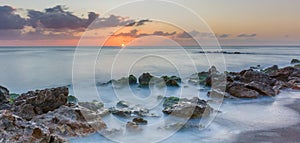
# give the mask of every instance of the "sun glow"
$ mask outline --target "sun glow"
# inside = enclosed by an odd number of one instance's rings
[[[125,46],[124,42],[123,44],[122,42],[121,47],[124,48]]]

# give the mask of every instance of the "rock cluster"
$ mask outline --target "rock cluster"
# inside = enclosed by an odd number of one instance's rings
[[[38,142],[53,143],[68,142],[64,137],[77,136],[84,136],[106,128],[106,124],[102,120],[100,114],[87,108],[80,106],[68,106],[67,101],[69,92],[67,87],[61,87],[49,89],[30,91],[21,95],[11,102],[8,102],[9,98],[9,92],[5,87],[0,87],[1,105],[6,105],[12,108],[11,109],[7,109],[1,106],[0,111],[0,142]]]

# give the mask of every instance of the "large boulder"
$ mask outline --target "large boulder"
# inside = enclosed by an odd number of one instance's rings
[[[199,118],[204,116],[208,116],[213,110],[206,102],[206,101],[200,99],[196,97],[192,99],[186,99],[184,98],[179,100],[179,102],[174,102],[174,104],[170,106],[169,105],[167,106],[163,109],[163,113],[173,116],[190,119],[191,118]],[[168,100],[168,98],[165,99]],[[172,98],[174,97],[169,97]]]
[[[229,84],[226,90],[227,90],[228,93],[233,96],[239,98],[257,98],[259,95],[260,94],[256,91],[252,89],[247,88],[247,86],[245,84],[237,82],[236,82]]]
[[[262,72],[266,73],[267,74],[273,74],[274,73],[279,69],[277,65],[274,65],[272,66],[262,70]]]
[[[33,116],[43,114],[49,112],[47,111],[52,111],[67,103],[68,93],[69,95],[68,88],[66,87],[57,87],[59,88],[46,89],[42,90],[30,91],[26,93],[20,95],[15,101],[14,109],[19,116],[26,118],[24,119],[30,120]],[[29,116],[28,112],[29,113],[31,114]]]
[[[167,76],[163,76],[160,78],[162,78],[166,85],[167,86],[179,87],[179,84],[177,83],[181,82],[181,78],[174,76],[169,77]]]
[[[276,79],[271,78],[268,74],[257,71],[249,70],[245,70],[241,72],[240,73],[241,77],[240,81],[242,82],[249,83],[253,81],[257,81],[268,85],[272,86],[276,83]]]

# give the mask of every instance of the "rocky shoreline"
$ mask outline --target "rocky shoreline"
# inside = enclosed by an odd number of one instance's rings
[[[73,96],[69,95],[69,91],[67,87],[60,87],[49,89],[31,91],[21,94],[10,93],[7,88],[0,86],[0,142],[36,142],[53,143],[68,142],[68,137],[82,137],[99,131],[105,133],[111,132],[107,125],[102,121],[102,117],[109,114],[126,118],[136,117],[125,125],[128,130],[139,131],[139,126],[147,125],[147,121],[142,117],[157,117],[150,110],[138,105],[131,104],[127,101],[119,101],[117,105],[108,109],[104,108],[104,104],[96,101],[90,102],[80,102]],[[300,90],[300,60],[293,59],[291,63],[295,65],[281,68],[275,65],[268,68],[259,70],[253,69],[242,70],[241,72],[219,72],[215,67],[211,67],[207,72],[196,73],[189,77],[188,82],[195,85],[208,86],[211,90],[206,94],[211,98],[258,98],[262,96],[276,96],[281,90],[290,88],[291,89]],[[213,112],[217,112],[208,103],[208,102],[197,97],[190,99],[174,97],[162,97],[163,103],[163,107],[162,112],[167,115],[183,118],[200,118],[204,116],[208,116]],[[155,85],[161,87],[180,87],[182,81],[180,77],[170,76],[155,77],[149,73],[145,73],[137,78],[133,75],[117,80],[112,80],[106,83],[98,83],[97,86],[104,86],[110,84],[120,87],[138,84],[140,88],[147,88],[148,86]]]

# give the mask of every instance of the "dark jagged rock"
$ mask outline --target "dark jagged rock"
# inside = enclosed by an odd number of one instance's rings
[[[291,61],[291,65],[292,64],[300,63],[300,60],[298,59],[292,59]]]
[[[138,125],[145,125],[149,122],[148,121],[140,117],[136,117],[138,118],[135,118],[131,121],[134,122]]]
[[[68,88],[66,87],[57,87],[59,88],[46,89],[42,90],[30,91],[26,93],[20,95],[15,101],[14,109],[19,116],[23,117],[27,120],[30,120],[33,116],[38,115],[52,111],[67,103],[68,93]],[[33,114],[29,116],[28,113],[29,113]],[[26,109],[28,110],[23,110]]]
[[[273,74],[274,73],[279,69],[277,65],[273,65],[273,66],[267,68],[261,71],[267,74]]]
[[[163,105],[163,107],[171,107],[175,104],[178,104],[179,100],[181,99],[177,97],[168,97],[166,98],[165,99]]]
[[[256,81],[253,81],[247,84],[246,85],[247,88],[252,89],[263,95],[271,96],[275,96],[276,94],[273,88],[270,86],[266,84]]]
[[[67,142],[66,140],[59,136],[51,133],[51,132],[47,126],[39,125],[35,123],[31,122],[29,122],[13,114],[11,111],[7,110],[0,110],[0,133],[1,131],[0,137],[0,141],[4,143],[19,142],[23,142],[27,143],[31,142],[52,143],[62,143]]]
[[[242,82],[249,83],[253,81],[256,81],[267,84],[268,85],[273,86],[275,84],[276,80],[276,79],[271,78],[269,75],[258,71],[248,70],[247,70],[240,72],[241,76],[241,77],[240,81]]]
[[[3,103],[7,102],[9,97],[9,90],[6,88],[2,86],[0,86],[0,104]]]
[[[180,99],[180,101],[176,104],[171,105],[173,106],[166,107],[163,109],[163,113],[174,116],[184,118],[199,118],[203,116],[208,116],[214,110],[206,103],[207,102],[196,97],[195,98],[188,100],[190,99]]]
[[[150,73],[144,73],[138,78],[139,84],[139,85],[143,87],[144,86],[149,86],[149,84],[151,80],[153,77]]]
[[[288,82],[290,77],[296,77],[300,76],[300,70],[297,69],[293,67],[287,67],[280,69],[275,72],[276,73],[270,74],[271,77],[276,79],[279,80],[286,82]]]
[[[231,95],[238,98],[257,98],[259,95],[260,94],[256,91],[252,89],[247,88],[245,84],[236,82],[229,84],[227,88],[227,92]]]

